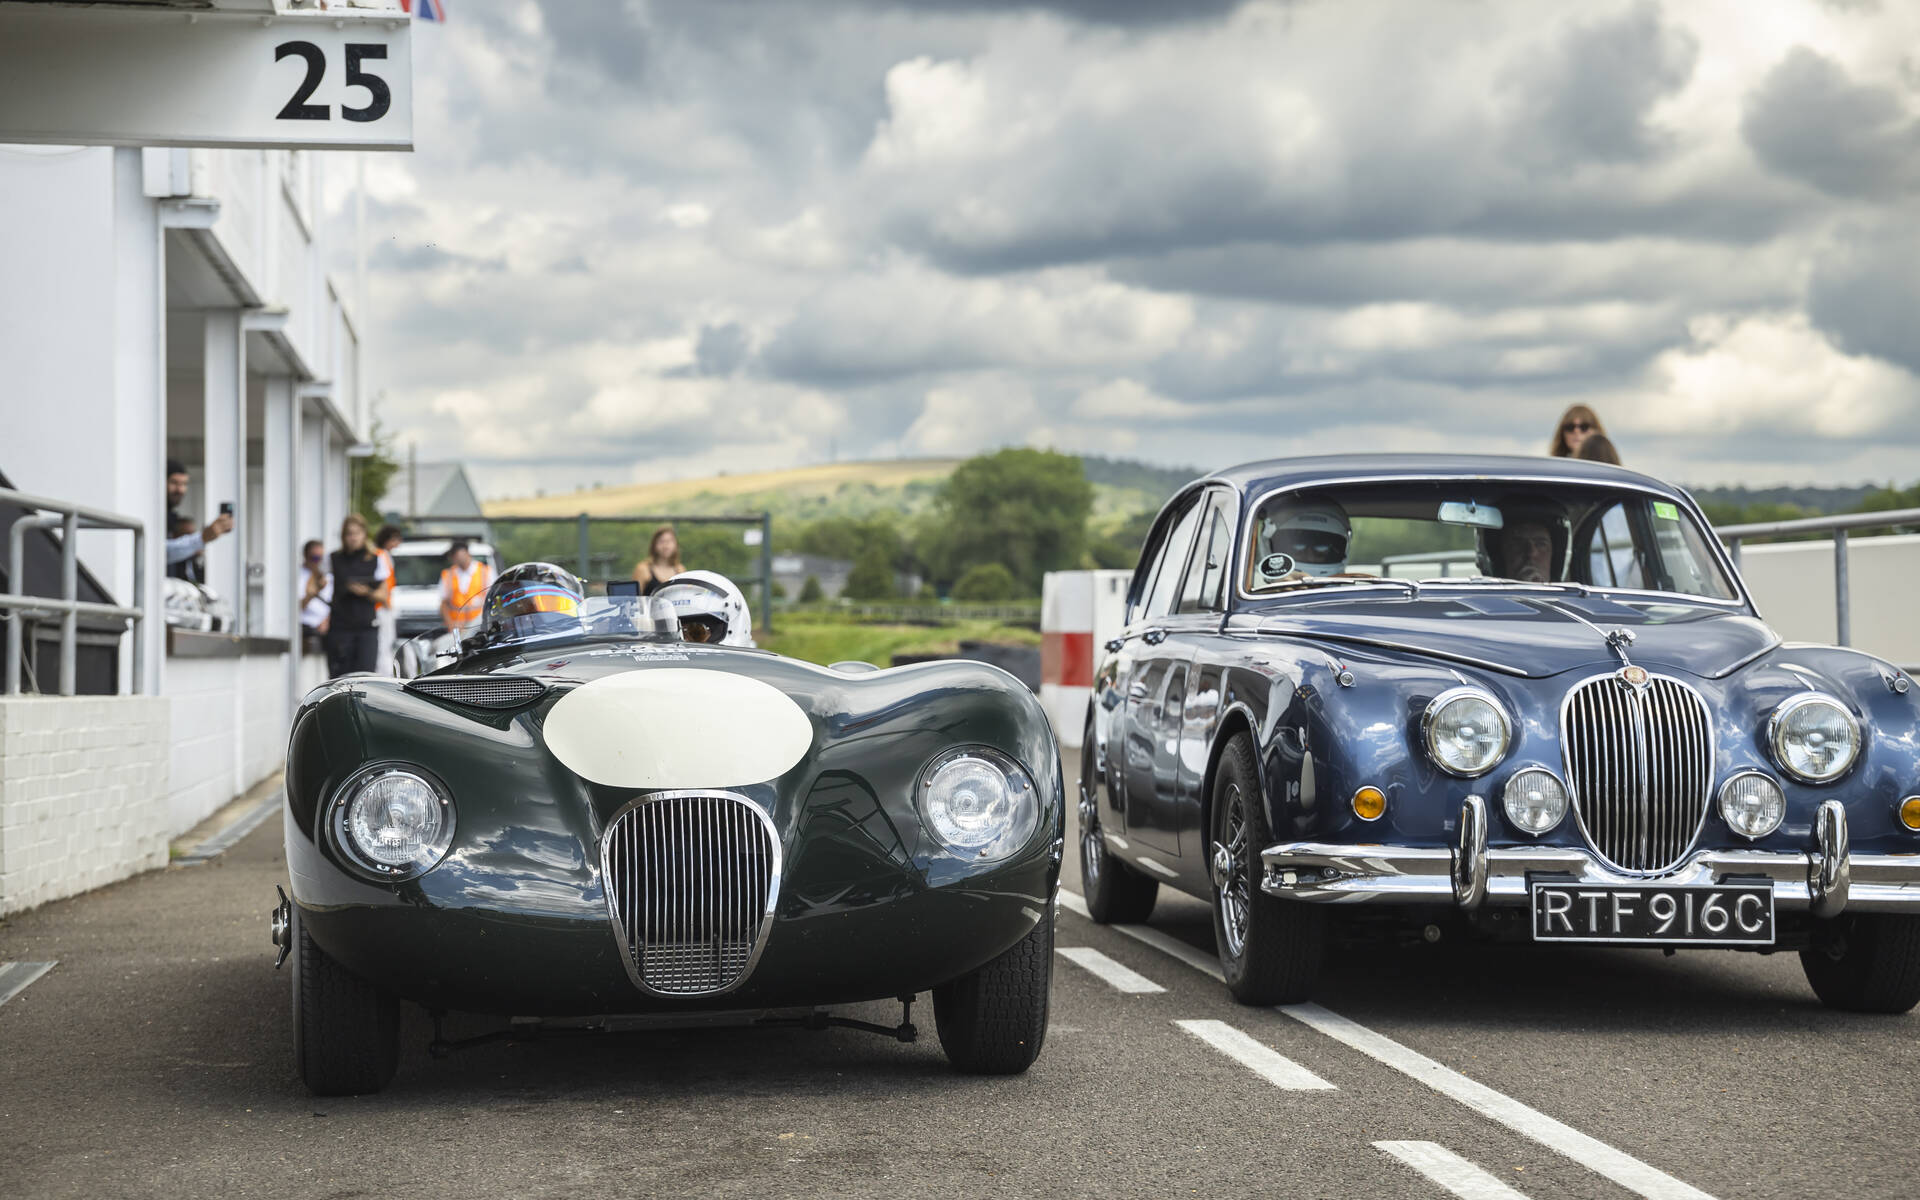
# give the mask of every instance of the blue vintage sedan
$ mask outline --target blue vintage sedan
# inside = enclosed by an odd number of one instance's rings
[[[1099,922],[1144,920],[1162,884],[1212,901],[1219,958],[1234,996],[1259,1005],[1304,1000],[1315,990],[1331,920],[1345,930],[1650,947],[1797,950],[1818,998],[1837,1009],[1902,1013],[1920,1001],[1920,692],[1899,668],[1853,649],[1783,643],[1761,618],[1709,524],[1685,491],[1619,467],[1552,459],[1380,455],[1281,460],[1241,466],[1189,484],[1158,515],[1132,583],[1123,633],[1105,646],[1084,737],[1079,846],[1088,909]]]

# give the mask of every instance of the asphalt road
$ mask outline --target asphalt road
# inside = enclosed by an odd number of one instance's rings
[[[911,1046],[848,1030],[683,1031],[478,1047],[441,1062],[426,1055],[427,1024],[413,1018],[399,1077],[378,1097],[315,1101],[291,1066],[286,973],[274,973],[265,919],[283,872],[276,820],[208,864],[157,872],[0,923],[0,961],[59,961],[0,1010],[0,1197],[462,1195],[1447,1197],[1507,1197],[1911,1197],[1919,1193],[1909,1132],[1920,1093],[1920,1013],[1892,1019],[1829,1013],[1816,1005],[1793,956],[1489,949],[1449,944],[1341,952],[1317,1008],[1293,1013],[1240,1007],[1203,970],[1212,948],[1206,907],[1167,896],[1144,931],[1097,927],[1063,908],[1057,944],[1130,969],[1133,980],[1086,954],[1056,960],[1053,1022],[1042,1058],[1024,1078],[981,1080],[951,1074],[933,1036],[930,1005],[916,1006],[924,1039]],[[874,1004],[858,1015],[890,1022],[898,1008]]]

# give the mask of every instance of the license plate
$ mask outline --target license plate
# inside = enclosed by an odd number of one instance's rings
[[[1531,890],[1534,941],[1731,945],[1773,945],[1775,938],[1773,895],[1770,885],[1631,886],[1589,886],[1535,882]]]

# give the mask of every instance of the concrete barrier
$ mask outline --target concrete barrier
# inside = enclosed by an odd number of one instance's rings
[[[1920,667],[1920,616],[1916,616],[1914,598],[1920,594],[1920,534],[1848,538],[1852,645],[1904,667]],[[1785,640],[1830,643],[1836,639],[1837,621],[1833,544],[1830,540],[1742,546],[1740,571],[1763,617]]]
[[[1104,643],[1118,634],[1124,621],[1125,597],[1133,572],[1120,569],[1047,573],[1044,580],[1041,613],[1041,699],[1063,747],[1076,750],[1080,745],[1095,667]]]

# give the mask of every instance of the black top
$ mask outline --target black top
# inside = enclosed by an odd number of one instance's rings
[[[371,596],[359,596],[349,591],[348,583],[356,581],[373,585],[379,562],[378,556],[371,551],[350,555],[342,550],[330,554],[329,565],[333,580],[330,629],[342,631],[370,630],[375,627],[376,606]]]

